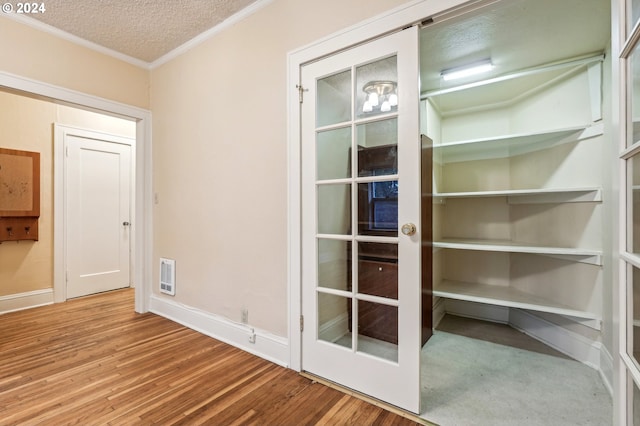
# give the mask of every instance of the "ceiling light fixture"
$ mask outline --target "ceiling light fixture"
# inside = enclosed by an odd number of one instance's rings
[[[476,62],[472,64],[454,68],[449,69],[441,71],[441,77],[446,81],[463,78],[475,75],[486,72],[491,71],[494,67],[490,59],[487,59],[482,61]]]
[[[381,80],[368,82],[363,88],[363,90],[366,94],[366,98],[362,108],[363,112],[368,113],[378,110],[381,112],[389,112],[394,107],[398,105],[397,87],[397,83],[393,81],[383,81]]]

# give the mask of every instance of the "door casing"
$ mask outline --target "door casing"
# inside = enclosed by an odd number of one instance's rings
[[[134,281],[140,284],[135,287],[135,312],[146,313],[149,309],[150,285],[152,278],[152,232],[153,226],[151,213],[152,209],[151,130],[151,112],[147,110],[49,84],[0,71],[0,86],[23,93],[27,96],[35,96],[82,109],[102,112],[136,121],[136,142],[135,205],[134,209],[137,219],[145,226],[138,226],[133,237],[134,246],[132,248],[137,267],[133,276]],[[63,204],[61,200],[56,200],[55,195],[60,193],[63,182],[62,175],[54,169],[54,302],[62,301],[60,290],[64,283],[64,268],[59,255],[62,249],[61,222]],[[60,161],[61,152],[54,150],[54,164]]]

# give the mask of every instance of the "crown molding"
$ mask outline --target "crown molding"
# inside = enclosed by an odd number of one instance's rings
[[[23,14],[10,13],[0,15],[7,18],[30,27],[50,34],[54,36],[95,51],[115,58],[140,68],[146,69],[150,69],[150,63],[132,57],[74,35],[42,22]]]
[[[153,69],[183,54],[199,45],[219,33],[232,26],[258,11],[269,4],[274,0],[258,0],[210,29],[200,34],[152,62],[147,62],[124,54],[74,35],[42,22],[23,14],[19,14],[13,13],[0,15],[12,20],[76,44],[147,70]]]
[[[202,33],[154,61],[150,64],[149,68],[153,69],[172,60],[173,59],[187,52],[206,41],[210,39],[219,33],[248,17],[273,2],[273,0],[258,0],[245,8],[208,30]]]

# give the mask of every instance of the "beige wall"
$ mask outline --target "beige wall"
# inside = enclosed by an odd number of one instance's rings
[[[53,122],[96,130],[135,138],[135,123],[24,96],[0,91],[0,147],[39,152],[41,156],[41,215],[39,221],[39,241],[3,242],[0,246],[0,296],[23,293],[53,287]]]
[[[83,47],[14,21],[0,15],[0,71],[43,82],[131,105],[147,109],[149,105],[149,71]]]
[[[276,0],[258,12],[178,58],[152,71],[151,108],[153,112],[153,135],[154,187],[159,201],[154,210],[154,265],[160,256],[176,259],[176,301],[212,313],[239,321],[242,307],[249,309],[249,324],[286,337],[288,308],[287,301],[287,92],[295,87],[287,87],[287,53],[347,27],[402,4],[404,0],[356,0],[350,1]]]

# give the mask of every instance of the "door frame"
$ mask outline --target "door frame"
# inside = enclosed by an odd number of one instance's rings
[[[91,139],[102,134],[106,139],[99,141],[103,142],[130,146],[130,176],[129,193],[130,211],[129,220],[130,224],[129,239],[129,287],[133,285],[136,270],[135,255],[135,235],[137,222],[136,217],[135,200],[136,144],[136,140],[131,138],[95,130],[82,128],[54,122],[54,142],[53,146],[54,158],[54,194],[53,198],[54,208],[54,250],[54,267],[60,267],[63,271],[55,270],[60,273],[60,279],[54,280],[54,302],[62,302],[67,300],[67,280],[66,274],[68,262],[68,252],[67,235],[69,231],[68,220],[68,213],[65,201],[68,195],[68,183],[65,178],[69,165],[68,158],[65,154],[66,146],[65,135],[74,135]],[[61,181],[57,181],[57,176],[62,177]],[[61,246],[61,251],[56,249]]]
[[[135,311],[141,314],[148,311],[151,292],[152,270],[152,215],[151,122],[151,111],[42,82],[0,71],[0,87],[8,88],[26,96],[33,96],[56,103],[136,121],[135,175],[134,179],[135,197],[133,209],[136,219],[140,222],[132,236],[133,260],[136,266],[133,278],[135,284]],[[64,265],[60,255],[63,249],[61,239],[62,235],[59,221],[62,217],[63,204],[54,202],[54,263],[53,279],[54,302],[60,302],[64,300],[59,290],[65,283]],[[63,183],[63,174],[54,169],[53,184],[54,194],[60,193]],[[54,165],[57,157],[62,152],[54,152]]]
[[[287,275],[289,316],[288,321],[289,351],[289,368],[298,371],[302,370],[302,341],[300,329],[300,320],[302,313],[302,214],[301,181],[302,177],[301,162],[301,130],[300,97],[304,95],[304,88],[299,89],[302,65],[365,42],[382,36],[430,18],[436,21],[444,21],[450,16],[456,16],[464,10],[474,10],[497,0],[416,0],[374,17],[288,53],[288,64],[287,83],[288,87],[287,112],[288,195],[287,199],[288,225],[288,268]]]

